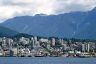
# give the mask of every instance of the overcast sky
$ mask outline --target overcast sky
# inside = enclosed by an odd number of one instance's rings
[[[88,11],[92,9],[96,6],[96,0],[0,0],[0,22],[1,22],[7,19],[12,18],[16,16],[20,16],[31,15],[40,14],[40,13],[49,15],[54,14],[59,14],[72,12],[79,11]]]

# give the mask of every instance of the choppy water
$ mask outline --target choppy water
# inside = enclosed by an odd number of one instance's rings
[[[0,57],[0,64],[96,64],[96,58],[69,58],[55,57],[39,57],[37,58],[38,57],[34,58],[29,57],[31,58],[27,57],[21,57],[23,58],[19,57]]]

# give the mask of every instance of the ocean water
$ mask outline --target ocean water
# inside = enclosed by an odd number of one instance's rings
[[[96,58],[70,58],[56,57],[37,57],[33,58],[29,57],[0,57],[0,64],[96,64]]]

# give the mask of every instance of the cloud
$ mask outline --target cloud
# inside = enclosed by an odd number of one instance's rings
[[[77,11],[88,11],[92,9],[96,6],[96,0],[0,0],[0,20],[3,21],[7,19],[12,18],[16,16],[32,15],[39,14],[41,13],[49,15],[54,14],[59,14],[72,12]]]

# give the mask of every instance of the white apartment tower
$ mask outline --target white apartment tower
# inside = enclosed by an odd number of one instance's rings
[[[52,46],[55,46],[55,38],[52,38]]]

